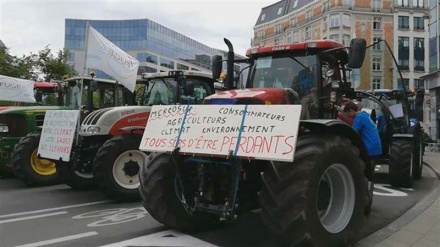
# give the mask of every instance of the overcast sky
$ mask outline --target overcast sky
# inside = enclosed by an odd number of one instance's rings
[[[0,38],[10,50],[10,54],[18,56],[27,55],[43,49],[47,45],[55,52],[64,47],[64,18],[111,20],[147,18],[185,35],[211,47],[228,50],[223,41],[224,37],[228,38],[232,43],[236,52],[244,56],[253,34],[253,27],[256,22],[262,8],[277,2],[279,0],[0,0]]]

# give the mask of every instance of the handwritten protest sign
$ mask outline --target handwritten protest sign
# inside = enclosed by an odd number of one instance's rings
[[[38,150],[38,154],[42,157],[57,160],[61,159],[66,162],[70,160],[70,155],[75,133],[79,114],[79,110],[50,110],[46,112],[44,120],[41,138],[39,144]]]
[[[249,158],[284,161],[293,161],[299,125],[301,106],[297,105],[176,105],[172,106],[154,105],[152,109],[139,149],[144,151],[163,152],[169,152],[180,146],[180,153],[200,154],[216,156],[228,156],[232,150],[232,155],[242,158]]]

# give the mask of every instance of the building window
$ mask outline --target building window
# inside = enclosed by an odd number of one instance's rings
[[[280,7],[278,10],[277,16],[278,14],[279,16],[282,12],[282,9],[284,8]]]
[[[372,0],[371,5],[373,13],[374,12],[380,12],[381,6],[381,0]]]
[[[310,27],[306,27],[305,30],[305,38],[306,40],[311,39],[311,28]]]
[[[343,2],[343,6],[346,8],[351,10],[353,5],[353,0],[344,0]]]
[[[333,40],[339,42],[339,35],[337,34],[332,34],[334,35],[330,35],[329,38],[331,40]]]
[[[327,0],[323,2],[323,13],[328,11],[329,9],[329,0],[328,2]]]
[[[327,28],[328,22],[327,17],[324,17],[323,20],[323,30],[326,30]]]
[[[398,37],[398,63],[401,70],[409,70],[409,37]]]
[[[342,38],[342,44],[345,46],[349,46],[350,44],[350,36],[348,35],[343,35]]]
[[[412,5],[413,7],[418,8],[424,8],[424,0],[413,0]]]
[[[298,32],[293,32],[292,41],[293,42],[298,42],[299,41],[299,37]]]
[[[375,71],[381,71],[381,58],[379,57],[373,57],[372,64],[372,70]]]
[[[374,17],[373,20],[373,30],[381,30],[381,22],[382,18],[380,17]]]
[[[382,38],[378,37],[374,37],[373,39],[373,43],[376,43],[373,45],[373,50],[378,51],[382,50],[381,49],[381,43],[377,43],[375,42],[380,42],[378,41]]]
[[[330,28],[339,27],[340,23],[339,25],[339,14],[334,14],[336,15],[331,15],[330,18]]]
[[[398,28],[401,29],[409,29],[409,17],[407,16],[398,16]]]
[[[263,30],[259,30],[257,33],[257,37],[261,39],[264,38],[264,31]]]
[[[397,0],[398,2],[398,6],[407,7],[409,7],[409,1],[407,0]],[[420,0],[422,1],[424,0]]]
[[[167,68],[172,69],[174,69],[174,61],[169,60],[164,58],[161,58],[160,61],[160,65]]]
[[[372,88],[376,90],[377,89],[381,89],[381,78],[373,78],[372,87]]]
[[[351,25],[351,18],[349,14],[345,14],[344,13],[343,18],[342,22],[343,20],[343,25],[347,27],[350,27]]]
[[[292,43],[292,35],[290,31],[289,34],[288,32],[286,36],[287,38],[286,37],[287,43]]]
[[[296,17],[292,17],[291,21],[291,25],[292,27],[296,27],[297,25],[297,18]]]
[[[157,64],[158,57],[155,55],[150,54],[145,52],[146,53],[138,53],[137,56],[137,60],[139,60],[141,62],[147,62]]]
[[[280,34],[281,32],[281,26],[282,25],[279,24],[275,25],[274,30],[275,34]]]
[[[274,45],[278,45],[279,44],[279,40],[280,39],[276,38],[274,40]]]
[[[260,20],[260,21],[264,21],[265,17],[265,14],[262,14]]]
[[[418,89],[422,89],[426,88],[424,86],[424,80],[422,79],[414,79],[414,88]]]
[[[424,30],[424,21],[423,17],[414,17],[414,24],[413,22],[414,26],[414,30]]]
[[[313,15],[312,10],[308,10],[306,13],[306,21],[310,21],[312,19]]]
[[[424,56],[425,52],[424,45],[424,38],[414,38],[414,70],[417,71],[425,71],[424,62],[425,58]]]
[[[180,70],[189,70],[189,66],[184,65],[179,63],[177,63],[177,69]]]
[[[407,90],[408,88],[409,90],[409,79],[405,78],[403,79],[403,83],[402,81],[399,77],[397,80],[398,86],[397,84],[398,88],[399,89],[403,89],[403,84]]]

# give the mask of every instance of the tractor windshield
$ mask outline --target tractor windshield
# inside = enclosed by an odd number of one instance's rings
[[[180,103],[200,104],[206,96],[210,95],[214,93],[212,88],[206,80],[207,79],[203,79],[188,77],[185,80],[185,84],[193,88],[191,95],[184,95],[180,91],[180,99],[177,99],[177,93],[178,83],[174,77],[168,78],[156,78],[149,80],[149,84],[145,87],[144,96],[145,94],[143,105],[151,106],[160,104],[165,105]]]
[[[303,55],[297,56],[290,53],[276,56],[265,56],[256,58],[250,72],[249,80],[246,86],[250,88],[291,88],[302,97],[313,92],[317,86],[317,62],[318,60],[316,55]]]

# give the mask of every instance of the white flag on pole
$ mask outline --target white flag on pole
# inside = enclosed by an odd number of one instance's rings
[[[0,100],[3,101],[25,102],[30,103],[35,103],[36,101],[34,95],[34,81],[30,80],[16,78],[0,75]]]
[[[86,62],[87,68],[93,68],[101,70],[109,75],[133,92],[135,88],[139,63],[140,62],[128,54],[107,39],[90,25],[89,24],[87,37]]]

